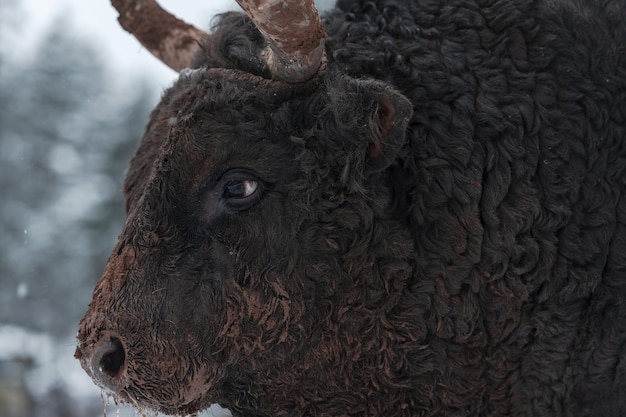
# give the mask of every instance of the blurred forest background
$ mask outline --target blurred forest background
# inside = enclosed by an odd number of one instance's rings
[[[120,188],[128,162],[139,141],[150,110],[156,104],[161,88],[152,80],[125,80],[129,87],[122,92],[111,87],[113,75],[97,47],[71,30],[70,23],[60,13],[43,39],[37,44],[35,53],[25,57],[15,53],[20,44],[20,27],[26,17],[17,0],[0,0],[0,229],[0,417],[87,417],[104,415],[99,391],[83,373],[73,355],[77,325],[91,298],[92,291],[121,227],[124,213]],[[125,415],[137,415],[128,409]]]

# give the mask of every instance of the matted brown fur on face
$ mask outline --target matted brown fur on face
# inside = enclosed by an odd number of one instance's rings
[[[367,180],[360,171],[367,163],[369,144],[375,138],[382,147],[379,123],[384,122],[388,136],[397,136],[391,149],[404,142],[401,135],[410,113],[409,101],[396,94],[385,106],[395,105],[398,111],[379,114],[375,101],[388,90],[382,84],[370,83],[367,88],[379,90],[364,97],[360,105],[372,113],[360,119],[330,116],[335,100],[356,96],[366,84],[321,78],[295,87],[232,70],[212,69],[185,73],[156,109],[126,181],[128,220],[80,327],[77,355],[87,372],[120,399],[168,413],[194,412],[216,401],[232,410],[269,407],[268,400],[286,395],[294,399],[302,396],[300,388],[256,384],[260,374],[273,375],[271,380],[315,378],[329,357],[362,356],[364,345],[336,349],[338,335],[322,335],[328,328],[324,322],[348,320],[347,312],[340,309],[342,293],[355,284],[355,273],[378,282],[380,274],[371,270],[378,256],[405,256],[413,246],[406,233],[377,226],[363,237],[366,242],[382,241],[371,251],[351,255],[352,235],[362,225],[370,225],[384,205],[374,201],[364,205],[358,192],[346,197],[346,181],[362,183]],[[226,206],[221,196],[224,178],[238,179],[243,173],[264,188],[263,198],[247,209]],[[329,312],[314,303],[321,295],[335,300]],[[327,387],[337,391],[349,374],[338,374]],[[306,357],[315,358],[317,366],[301,368],[295,363]],[[407,278],[410,267],[406,264],[396,271],[398,283]],[[347,178],[342,153],[357,177]],[[315,342],[320,350],[312,355],[303,347]],[[318,161],[330,161],[329,153],[339,160],[327,168]],[[326,286],[323,276],[334,273],[334,285]],[[374,363],[360,370],[345,369],[356,378]],[[314,220],[325,213],[329,216],[324,227]],[[337,139],[323,139],[326,130],[342,137]],[[358,149],[347,148],[348,138],[354,141]],[[394,123],[383,118],[385,114],[396,118]],[[355,294],[366,290],[358,283]],[[325,130],[317,125],[326,120]],[[338,326],[333,332],[346,331]]]

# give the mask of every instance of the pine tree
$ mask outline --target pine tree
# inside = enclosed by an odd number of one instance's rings
[[[72,333],[90,298],[93,285],[113,245],[123,218],[120,188],[125,166],[140,137],[149,109],[154,103],[154,97],[149,97],[144,83],[138,81],[136,94],[122,100],[113,100],[107,92],[113,90],[105,62],[95,47],[68,30],[69,23],[61,16],[30,60],[21,60],[17,66],[0,59],[2,81],[0,87],[0,191],[2,195],[0,253],[0,322],[8,322],[56,334]]]

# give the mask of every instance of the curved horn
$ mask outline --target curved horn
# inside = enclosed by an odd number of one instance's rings
[[[324,30],[313,0],[236,0],[262,33],[267,41],[269,47],[266,53],[266,61],[274,79],[294,83],[307,81],[317,73],[324,60],[324,41],[326,34]]]
[[[155,0],[111,0],[111,4],[119,13],[118,21],[123,28],[134,36],[150,52],[168,66],[178,72],[185,68],[190,67],[194,57],[200,49],[199,41],[206,33],[178,19],[160,7]]]

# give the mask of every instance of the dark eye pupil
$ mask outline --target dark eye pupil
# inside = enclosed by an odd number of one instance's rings
[[[224,197],[229,198],[245,198],[250,196],[255,193],[258,187],[257,181],[249,180],[234,180],[225,185],[224,192]]]

